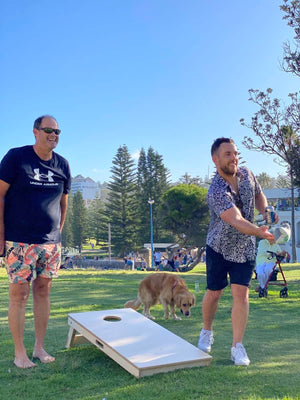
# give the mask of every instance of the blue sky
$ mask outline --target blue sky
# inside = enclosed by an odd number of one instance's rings
[[[110,179],[112,162],[119,146],[126,144],[134,157],[141,148],[147,149],[150,145],[161,155],[175,182],[183,173],[203,177],[214,170],[210,155],[210,147],[214,139],[221,136],[230,136],[235,140],[243,158],[255,174],[266,172],[273,177],[286,171],[275,163],[273,157],[247,151],[241,144],[243,137],[253,133],[239,124],[240,117],[250,120],[257,108],[248,101],[248,90],[252,88],[264,90],[269,87],[274,88],[274,95],[288,102],[288,93],[299,90],[299,80],[279,69],[283,42],[292,37],[293,32],[282,19],[283,15],[279,8],[283,1],[271,0],[234,0],[227,2],[223,0],[51,0],[11,0],[0,4],[0,130],[1,136],[0,159],[10,148],[34,143],[32,127],[35,118],[44,114],[54,114],[62,131],[57,151],[69,160],[73,176],[81,174],[102,182]]]

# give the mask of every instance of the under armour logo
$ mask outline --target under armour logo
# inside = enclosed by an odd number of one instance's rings
[[[34,179],[39,181],[41,180],[40,178],[44,179],[48,179],[48,182],[54,182],[54,179],[51,177],[55,174],[53,172],[49,171],[48,170],[48,175],[44,174],[40,174],[39,169],[40,168],[34,169],[34,174],[35,172]]]

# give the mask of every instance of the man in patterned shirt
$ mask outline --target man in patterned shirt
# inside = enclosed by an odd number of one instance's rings
[[[227,138],[217,138],[211,147],[211,154],[217,170],[207,194],[207,201],[210,211],[210,224],[207,237],[206,257],[207,279],[207,290],[203,299],[202,310],[204,324],[199,337],[198,347],[205,352],[210,352],[213,341],[213,333],[212,328],[213,322],[223,290],[228,284],[227,275],[229,275],[233,302],[231,317],[233,333],[233,341],[231,351],[231,358],[235,365],[249,365],[250,361],[242,344],[243,337],[246,327],[249,310],[249,286],[255,264],[255,236],[271,240],[273,236],[268,230],[267,226],[256,226],[253,222],[255,208],[263,215],[268,204],[266,198],[262,192],[259,184],[250,170],[245,167],[238,167],[238,152],[234,140]],[[276,214],[276,223],[279,218]]]

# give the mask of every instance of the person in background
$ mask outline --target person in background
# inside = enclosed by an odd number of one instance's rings
[[[133,263],[132,259],[133,258],[129,257],[128,258],[125,265],[125,269],[130,270],[132,269]]]
[[[259,243],[257,251],[256,262],[256,269],[257,279],[259,283],[259,287],[255,290],[259,292],[259,297],[265,297],[265,286],[271,273],[276,262],[276,255],[280,255],[285,256],[286,252],[281,250],[280,246],[275,241],[275,239],[262,239]]]
[[[160,264],[162,255],[160,251],[161,250],[157,250],[154,254],[155,265],[158,266]]]
[[[267,295],[267,291],[266,285],[269,278],[275,265],[277,260],[277,256],[286,257],[287,252],[281,249],[280,244],[285,244],[289,241],[291,234],[291,228],[289,223],[284,222],[278,227],[272,227],[270,230],[274,237],[274,239],[264,239],[260,241],[258,246],[256,260],[256,268],[257,278],[259,285],[255,290],[259,293],[259,297],[264,297]]]

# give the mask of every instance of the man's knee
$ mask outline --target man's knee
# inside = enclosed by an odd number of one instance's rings
[[[17,303],[22,304],[27,302],[29,295],[30,289],[28,284],[11,283],[9,287],[9,293],[10,301],[14,303]]]
[[[40,278],[35,279],[32,284],[33,294],[34,296],[43,297],[48,297],[50,293],[51,288],[52,280],[48,278],[44,278],[38,277]]]
[[[205,295],[205,298],[210,301],[218,301],[222,295],[223,291],[224,290],[213,290],[207,289],[207,291]]]
[[[235,301],[237,301],[241,303],[248,303],[249,299],[249,288],[246,286],[234,284],[231,285],[231,290],[234,302]]]

